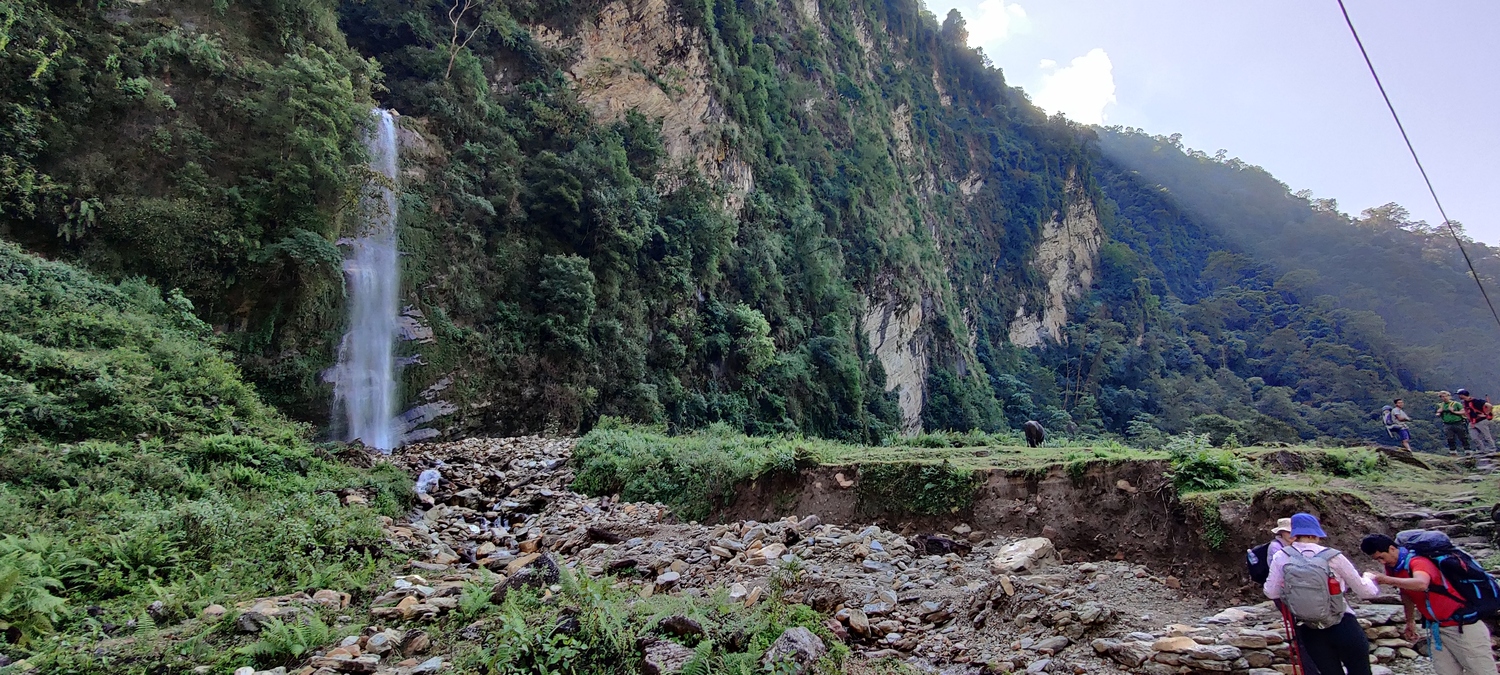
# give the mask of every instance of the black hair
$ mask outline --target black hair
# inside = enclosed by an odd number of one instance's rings
[[[1361,543],[1361,550],[1367,555],[1387,551],[1396,544],[1389,536],[1382,534],[1371,534],[1364,537]]]
[[[1401,398],[1397,398],[1393,400],[1393,405],[1395,404],[1399,404],[1403,399]]]

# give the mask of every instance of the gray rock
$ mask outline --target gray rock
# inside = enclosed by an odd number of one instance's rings
[[[784,631],[767,651],[763,659],[763,665],[770,668],[778,664],[790,663],[795,665],[795,674],[802,675],[810,671],[815,663],[827,653],[827,648],[819,637],[804,627],[794,627]]]
[[[648,675],[671,675],[681,672],[683,668],[694,656],[693,650],[673,642],[663,640],[659,640],[647,644],[644,649],[643,670]]]
[[[700,636],[704,634],[704,630],[699,622],[682,615],[673,615],[662,619],[658,626],[665,632],[679,637]]]
[[[441,657],[433,657],[415,666],[408,672],[413,675],[417,675],[427,673],[435,673],[441,670],[445,664]]]
[[[1123,642],[1109,653],[1110,658],[1121,664],[1132,668],[1139,667],[1151,660],[1153,653],[1150,643],[1142,641]]]
[[[848,618],[848,623],[851,631],[858,635],[863,636],[868,635],[870,631],[870,625],[868,617],[863,611],[855,609],[849,611]]]
[[[1242,653],[1239,648],[1227,645],[1198,645],[1185,650],[1186,656],[1201,661],[1232,661],[1241,657]]]
[[[1036,644],[1034,648],[1037,652],[1048,651],[1052,653],[1056,653],[1064,649],[1072,643],[1068,638],[1060,635],[1044,639]]]
[[[266,627],[270,622],[271,617],[259,612],[249,611],[241,614],[236,618],[235,623],[238,630],[243,633],[258,633]]]

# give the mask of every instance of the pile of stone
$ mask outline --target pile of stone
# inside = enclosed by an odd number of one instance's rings
[[[1278,612],[1270,602],[1259,605],[1227,609],[1194,625],[1172,624],[1159,631],[1130,633],[1122,639],[1098,638],[1090,643],[1094,651],[1135,672],[1157,675],[1204,672],[1236,673],[1242,675],[1288,675],[1292,673],[1292,651]],[[1355,608],[1356,616],[1370,640],[1372,669],[1377,675],[1392,672],[1384,664],[1418,658],[1417,646],[1399,637],[1405,614],[1399,605],[1365,605]]]
[[[441,656],[422,659],[417,655],[427,653],[432,642],[424,631],[416,630],[403,631],[370,627],[358,635],[349,636],[330,649],[316,653],[307,665],[292,671],[282,668],[259,672],[248,666],[237,669],[233,675],[337,675],[344,674],[421,675],[440,672],[445,664]]]
[[[236,603],[235,623],[238,630],[244,633],[259,633],[274,620],[285,622],[295,621],[311,615],[313,609],[317,607],[335,611],[349,607],[351,596],[347,593],[325,589],[317,591],[311,595],[301,592],[281,596],[267,597]],[[217,604],[211,604],[200,612],[199,618],[205,622],[217,622],[228,613],[229,609]]]

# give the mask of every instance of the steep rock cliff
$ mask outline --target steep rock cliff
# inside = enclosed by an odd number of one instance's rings
[[[580,99],[596,120],[607,123],[622,120],[628,111],[636,111],[651,120],[659,120],[663,145],[671,160],[688,163],[708,178],[727,186],[730,205],[736,208],[754,185],[753,169],[739,157],[726,138],[735,127],[711,92],[710,68],[705,52],[705,37],[686,22],[679,9],[669,6],[667,0],[620,0],[605,5],[594,18],[570,33],[543,25],[532,27],[538,42],[550,48],[565,50],[573,59],[566,72]]]
[[[1038,306],[1027,306],[1024,297],[1008,330],[1009,342],[1022,347],[1036,347],[1062,338],[1062,327],[1068,322],[1068,304],[1083,297],[1093,285],[1094,269],[1104,235],[1093,201],[1071,180],[1067,190],[1068,198],[1066,207],[1043,226],[1031,265],[1034,271],[1045,279],[1046,285]]]

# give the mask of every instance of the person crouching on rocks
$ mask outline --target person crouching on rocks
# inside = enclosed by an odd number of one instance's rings
[[[1305,512],[1291,516],[1292,543],[1273,556],[1263,590],[1270,599],[1283,601],[1296,621],[1297,638],[1319,671],[1326,674],[1371,675],[1368,640],[1344,597],[1346,590],[1352,590],[1359,598],[1372,598],[1379,594],[1379,588],[1373,580],[1363,577],[1351,561],[1338,550],[1323,546],[1320,541],[1327,536],[1316,517]]]
[[[1436,675],[1489,675],[1498,671],[1491,646],[1489,629],[1483,621],[1461,622],[1453,618],[1464,609],[1464,603],[1457,599],[1455,591],[1450,591],[1436,563],[1403,547],[1398,547],[1390,537],[1383,534],[1370,534],[1360,543],[1363,551],[1384,565],[1386,574],[1372,575],[1374,582],[1399,588],[1405,610],[1405,626],[1402,637],[1415,643],[1420,636],[1417,631],[1416,617],[1419,613],[1425,625],[1437,627],[1431,664]]]

